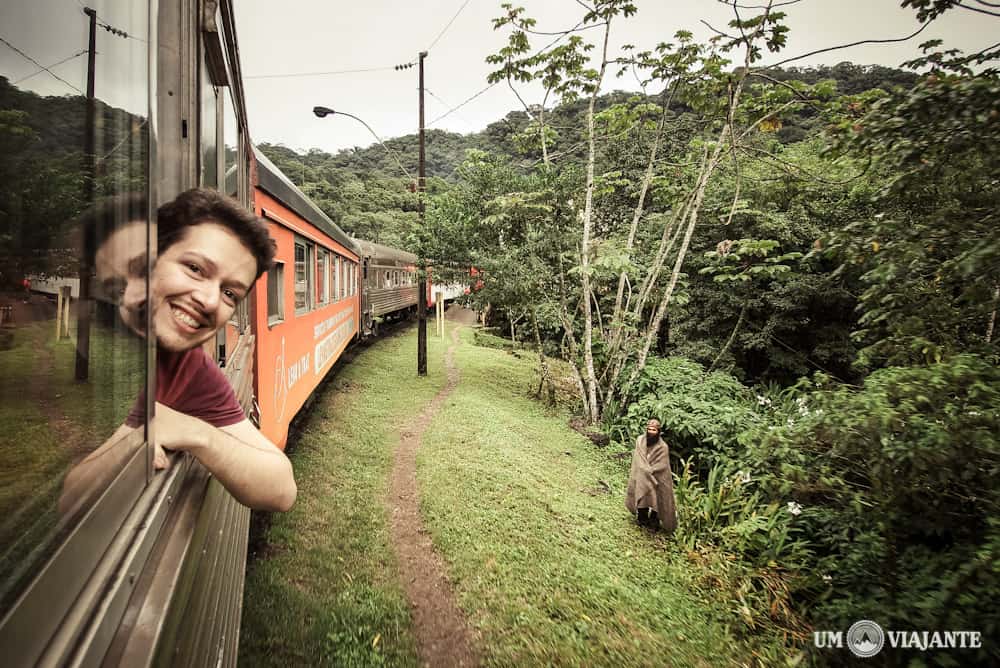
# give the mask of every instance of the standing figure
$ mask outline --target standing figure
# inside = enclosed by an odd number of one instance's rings
[[[655,528],[658,525],[669,532],[675,531],[677,525],[675,501],[668,445],[660,436],[660,421],[654,417],[648,420],[645,433],[638,437],[633,455],[625,502],[626,508],[636,515],[637,523]]]

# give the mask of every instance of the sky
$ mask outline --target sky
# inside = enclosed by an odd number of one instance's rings
[[[415,61],[420,50],[426,50],[426,126],[464,133],[479,131],[521,105],[506,83],[487,88],[485,58],[505,44],[507,32],[493,31],[491,20],[502,13],[499,0],[366,0],[352,3],[326,0],[234,0],[252,140],[282,144],[300,151],[316,148],[331,152],[376,142],[371,131],[355,119],[336,115],[318,120],[310,111],[319,104],[357,116],[384,139],[418,131],[418,68],[396,71],[392,66]],[[20,87],[45,95],[76,95],[86,87],[87,20],[83,13],[84,0],[4,0],[0,5],[0,73]],[[919,27],[912,10],[899,8],[899,0],[781,0],[791,30],[785,50],[765,63],[857,40],[904,37]],[[147,49],[146,0],[88,0],[102,21],[128,33],[128,38],[98,30],[97,95],[108,103],[144,115],[147,108]],[[638,15],[614,23],[610,44],[614,56],[625,42],[647,50],[685,28],[702,42],[713,34],[703,21],[723,30],[733,15],[731,6],[718,0],[636,0]],[[995,42],[1000,19],[959,8],[945,14],[914,39],[904,43],[860,46],[809,57],[796,64],[833,64],[843,61],[894,66],[918,55],[918,43],[938,37],[951,47],[975,51]],[[519,0],[540,31],[563,31],[582,20],[581,0]],[[605,89],[638,90],[634,78],[606,81]],[[520,88],[527,104],[542,102],[539,88]],[[532,37],[532,49],[542,48],[554,37]],[[581,33],[589,42],[599,38],[600,29]],[[41,71],[39,65],[48,66],[57,78]],[[740,4],[758,4],[763,0],[739,0]],[[298,76],[321,71],[332,74]]]
[[[251,132],[254,141],[278,143],[300,151],[315,148],[330,152],[376,142],[371,132],[353,118],[333,115],[320,120],[311,113],[313,106],[322,105],[360,117],[383,139],[417,132],[418,124],[418,68],[396,71],[393,65],[415,61],[420,50],[429,51],[425,63],[425,115],[427,127],[463,133],[479,131],[521,105],[507,84],[496,85],[442,119],[442,115],[484,89],[490,67],[484,59],[505,44],[507,33],[493,30],[492,19],[502,13],[499,0],[367,0],[358,4],[321,0],[239,0],[235,9]],[[907,36],[919,27],[912,10],[899,8],[899,0],[804,0],[784,7],[790,29],[787,48],[764,64],[842,43]],[[702,20],[722,30],[733,17],[732,7],[717,0],[636,0],[638,14],[613,24],[610,42],[613,54],[626,42],[647,50],[685,28],[703,41],[713,34]],[[918,43],[937,37],[947,45],[973,51],[994,43],[1000,20],[971,11],[954,9],[909,42],[860,46],[807,58],[797,65],[834,64],[844,61],[892,66],[919,55]],[[538,19],[537,31],[560,31],[578,24],[584,11],[576,0],[520,0],[528,16]],[[605,89],[638,90],[634,77],[608,81]],[[525,88],[521,95],[528,104],[541,102],[541,89]],[[550,43],[555,37],[532,36],[533,50]],[[600,29],[581,33],[587,41],[597,40]],[[741,0],[740,5],[760,4],[760,0]],[[332,74],[292,76],[323,72]]]

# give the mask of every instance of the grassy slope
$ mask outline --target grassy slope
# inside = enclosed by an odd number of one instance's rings
[[[384,499],[399,427],[431,400],[445,382],[440,341],[429,336],[429,375],[425,380],[415,378],[415,337],[413,333],[378,342],[341,370],[332,385],[316,403],[292,455],[300,496],[291,512],[274,516],[268,535],[270,555],[257,560],[247,580],[240,646],[240,666],[375,665],[413,666],[417,664],[406,601],[398,582],[397,566],[390,547]]]
[[[537,378],[533,359],[471,345],[470,330],[456,356],[463,377],[427,432],[417,461],[424,517],[436,545],[450,565],[459,602],[480,634],[485,662],[491,665],[726,665],[749,659],[749,652],[722,624],[727,614],[707,591],[698,592],[684,558],[664,535],[652,535],[632,524],[622,504],[626,471],[567,426],[567,414],[543,410],[525,391]],[[293,456],[300,493],[293,512],[276,517],[269,535],[274,554],[257,562],[247,581],[240,665],[412,665],[416,662],[405,601],[397,583],[383,503],[398,427],[443,384],[440,341],[431,336],[430,378],[423,382],[395,369],[412,370],[415,333],[374,345],[340,373],[335,385],[318,403]],[[613,492],[604,494],[599,479],[609,484]]]
[[[584,438],[569,428],[566,415],[548,411],[528,397],[528,388],[537,383],[537,368],[528,354],[521,360],[503,351],[464,344],[456,352],[462,375],[460,386],[426,434],[418,465],[424,515],[437,545],[451,563],[460,603],[483,635],[488,665],[611,665],[615,666],[722,665],[749,657],[721,623],[725,612],[693,589],[684,558],[663,534],[651,534],[635,526],[623,505],[627,463],[613,463]],[[606,494],[599,480],[608,484],[612,491]]]

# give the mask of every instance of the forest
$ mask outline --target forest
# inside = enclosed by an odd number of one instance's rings
[[[541,94],[476,135],[427,132],[427,190],[424,196],[381,145],[331,154],[264,145],[265,152],[340,225],[358,236],[419,248],[423,261],[463,281],[472,265],[483,284],[468,297],[501,336],[538,356],[538,401],[555,401],[568,388],[585,428],[612,458],[627,452],[648,416],[660,417],[674,456],[680,524],[676,542],[704,559],[706,585],[727,591],[744,634],[777,629],[795,646],[811,647],[813,629],[845,630],[857,619],[876,619],[887,629],[976,629],[986,638],[1000,635],[1000,490],[1000,392],[995,320],[1000,287],[1000,84],[997,46],[967,54],[934,40],[901,69],[856,65],[764,67],[763,54],[781,54],[792,26],[772,3],[737,16],[705,44],[681,30],[669,41],[612,59],[604,36],[619,21],[636,20],[637,7],[626,0],[603,0],[582,11],[579,25],[596,28],[536,51],[536,23],[522,8],[505,4],[493,26],[509,39],[490,59],[490,81]],[[924,25],[960,5],[952,1],[902,1]],[[386,141],[412,175],[416,170],[416,135]],[[903,664],[924,665],[927,656],[914,648],[895,655]],[[614,90],[617,75],[641,81],[639,94]],[[553,360],[568,362],[571,376],[558,377]],[[978,660],[997,660],[996,647],[982,648]]]

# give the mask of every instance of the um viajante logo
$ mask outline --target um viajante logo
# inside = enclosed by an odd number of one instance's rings
[[[883,650],[887,640],[890,647],[904,649],[926,651],[941,649],[978,649],[982,647],[981,632],[975,631],[884,631],[878,623],[870,620],[859,620],[853,624],[846,633],[839,631],[814,631],[814,645],[818,648],[847,648],[856,656],[860,658],[873,657]]]

